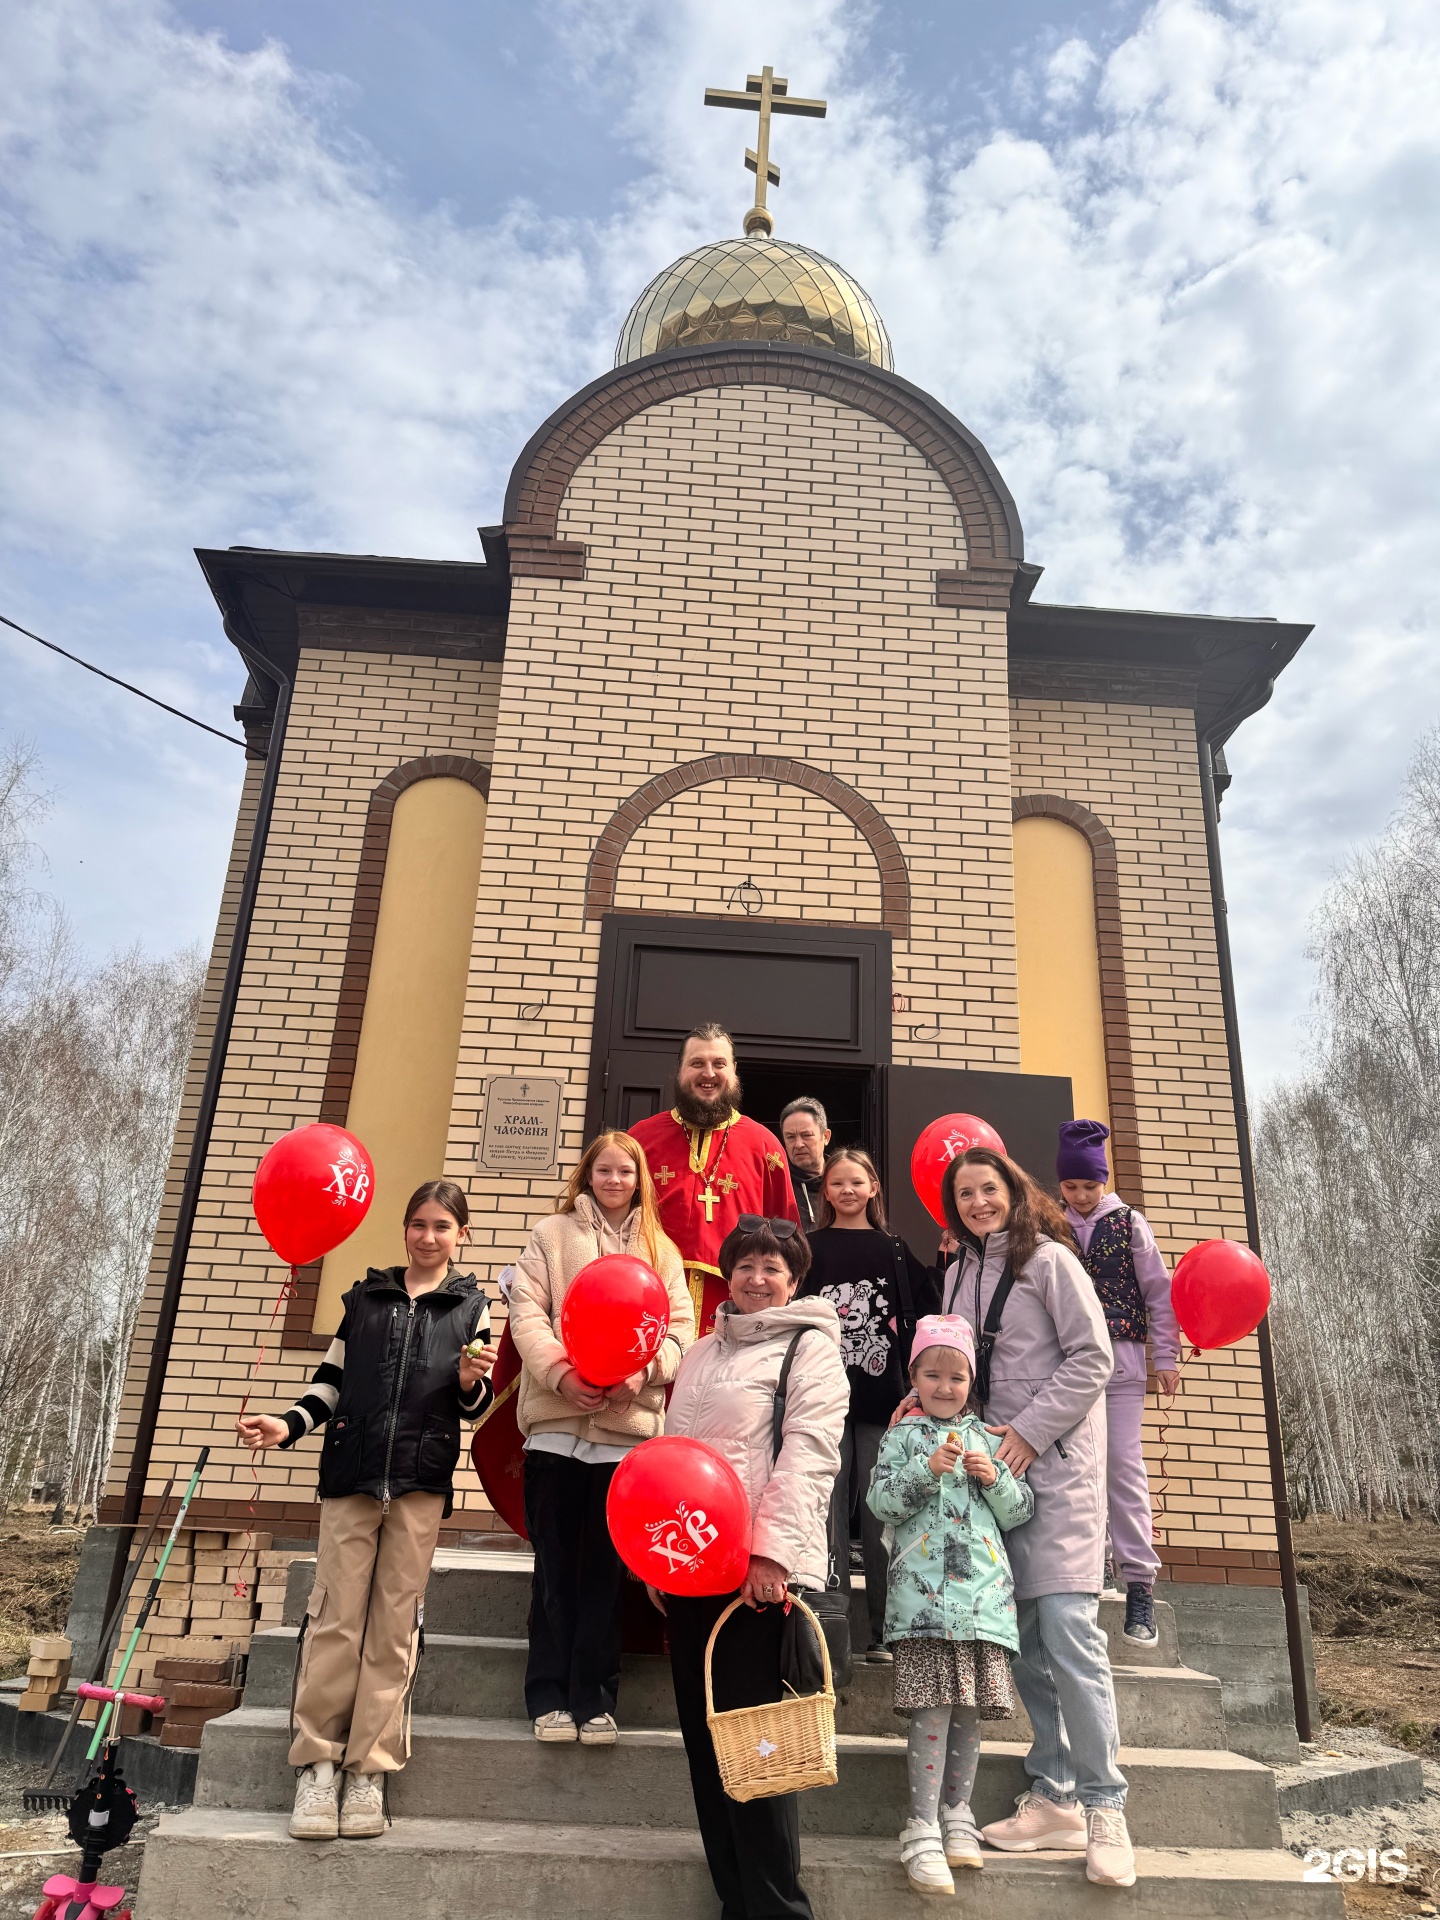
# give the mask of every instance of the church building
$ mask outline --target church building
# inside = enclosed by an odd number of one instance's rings
[[[1024,540],[1021,509],[975,432],[895,367],[883,317],[844,267],[772,231],[769,113],[807,109],[767,70],[749,83],[762,134],[745,233],[686,253],[638,294],[613,363],[536,427],[473,554],[442,561],[227,547],[197,556],[248,679],[238,708],[250,749],[228,876],[103,1519],[130,1517],[211,1447],[195,1523],[302,1541],[317,1531],[316,1439],[252,1465],[233,1434],[240,1403],[277,1411],[297,1397],[337,1324],[341,1292],[369,1266],[403,1259],[400,1207],[415,1184],[444,1173],[470,1196],[475,1272],[492,1283],[554,1199],[589,1134],[669,1106],[676,1040],[697,1020],[718,1019],[734,1033],[747,1112],[772,1126],[790,1097],[818,1094],[836,1133],[877,1155],[898,1226],[927,1262],[938,1236],[908,1185],[909,1148],[927,1121],[956,1109],[982,1115],[1037,1178],[1051,1180],[1056,1125],[1076,1113],[1109,1121],[1117,1191],[1145,1211],[1169,1260],[1209,1236],[1247,1237],[1246,1186],[1216,838],[1226,739],[1266,698],[1310,628],[1276,621],[1051,604]],[[1189,1363],[1172,1413],[1146,1407],[1164,1579],[1215,1586],[1279,1586],[1273,1381],[1255,1338]],[[376,1199],[364,1226],[280,1299],[284,1274],[252,1220],[249,1188],[262,1153],[284,1131],[320,1119],[349,1127],[377,1165]],[[458,1547],[497,1539],[503,1527],[466,1462],[443,1541]]]

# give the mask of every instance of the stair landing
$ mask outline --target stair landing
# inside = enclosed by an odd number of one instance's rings
[[[377,1840],[311,1844],[287,1838],[284,1815],[198,1808],[163,1819],[148,1842],[139,1902],[143,1920],[186,1920],[197,1910],[223,1912],[232,1920],[268,1920],[271,1915],[321,1910],[344,1911],[347,1920],[380,1920],[463,1911],[474,1920],[554,1920],[557,1913],[627,1916],[627,1920],[715,1920],[717,1909],[698,1835],[648,1829],[479,1821],[403,1820]],[[1240,1920],[1344,1920],[1341,1888],[1303,1884],[1297,1858],[1272,1850],[1144,1849],[1137,1851],[1137,1885],[1124,1891],[1089,1886],[1078,1854],[987,1855],[983,1871],[956,1873],[957,1897],[945,1911],[977,1920],[1056,1920],[1127,1916],[1127,1920]],[[892,1840],[807,1835],[802,1875],[819,1920],[885,1920],[936,1913],[936,1905],[909,1890]]]

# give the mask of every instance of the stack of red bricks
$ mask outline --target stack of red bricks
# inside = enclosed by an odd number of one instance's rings
[[[227,1658],[190,1658],[162,1654],[155,1662],[156,1684],[166,1703],[163,1715],[151,1716],[150,1731],[158,1730],[162,1747],[199,1749],[206,1721],[235,1710],[241,1699],[240,1656],[235,1653]]]

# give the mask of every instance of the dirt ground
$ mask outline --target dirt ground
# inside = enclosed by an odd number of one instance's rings
[[[32,1634],[62,1630],[68,1612],[70,1593],[78,1564],[83,1530],[76,1527],[50,1530],[47,1514],[14,1512],[0,1516],[0,1679],[24,1672]]]
[[[1339,1522],[1323,1516],[1295,1525],[1298,1570],[1309,1591],[1321,1717],[1317,1747],[1358,1751],[1382,1742],[1403,1746],[1425,1758],[1427,1791],[1423,1800],[1341,1816],[1297,1816],[1285,1821],[1285,1841],[1291,1850],[1404,1847],[1408,1871],[1401,1885],[1347,1884],[1344,1897],[1350,1920],[1426,1920],[1440,1909],[1440,1526],[1424,1521]],[[23,1671],[31,1633],[62,1628],[80,1548],[80,1530],[50,1530],[47,1514],[0,1515],[0,1678]],[[20,1793],[37,1769],[0,1758],[0,1920],[29,1920],[48,1875],[71,1870],[79,1855],[64,1839],[64,1816],[30,1817],[21,1808]],[[135,1892],[146,1835],[164,1809],[148,1805],[129,1845],[107,1860],[106,1878]]]
[[[1317,1735],[1317,1747],[1360,1751],[1379,1741],[1406,1748],[1424,1758],[1427,1789],[1424,1799],[1340,1816],[1297,1816],[1285,1822],[1287,1845],[1301,1854],[1307,1848],[1371,1850],[1400,1844],[1405,1850],[1407,1876],[1399,1886],[1352,1884],[1345,1887],[1346,1912],[1356,1920],[1387,1920],[1435,1913],[1440,1906],[1440,1573],[1440,1527],[1426,1520],[1346,1523],[1322,1515],[1294,1526],[1298,1574],[1308,1588],[1320,1712],[1325,1723]]]
[[[1440,1526],[1424,1520],[1342,1523],[1323,1516],[1295,1526],[1298,1573],[1308,1587],[1322,1717],[1338,1725],[1373,1726],[1412,1751],[1440,1757]]]
[[[30,1920],[38,1906],[44,1882],[53,1874],[74,1873],[80,1859],[79,1850],[67,1839],[65,1814],[35,1816],[23,1811],[21,1792],[45,1773],[44,1766],[0,1757],[0,1920]],[[103,1882],[122,1885],[132,1899],[139,1879],[145,1839],[162,1813],[177,1810],[143,1803],[141,1816],[126,1846],[105,1856]],[[84,1751],[77,1749],[77,1761]]]

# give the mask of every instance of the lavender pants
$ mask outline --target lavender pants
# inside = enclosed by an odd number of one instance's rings
[[[1147,1371],[1146,1346],[1142,1342],[1120,1340],[1114,1341],[1114,1372],[1106,1390],[1109,1551],[1121,1586],[1135,1581],[1152,1585],[1161,1566],[1153,1547],[1153,1524],[1148,1478],[1142,1447],[1142,1423]]]

